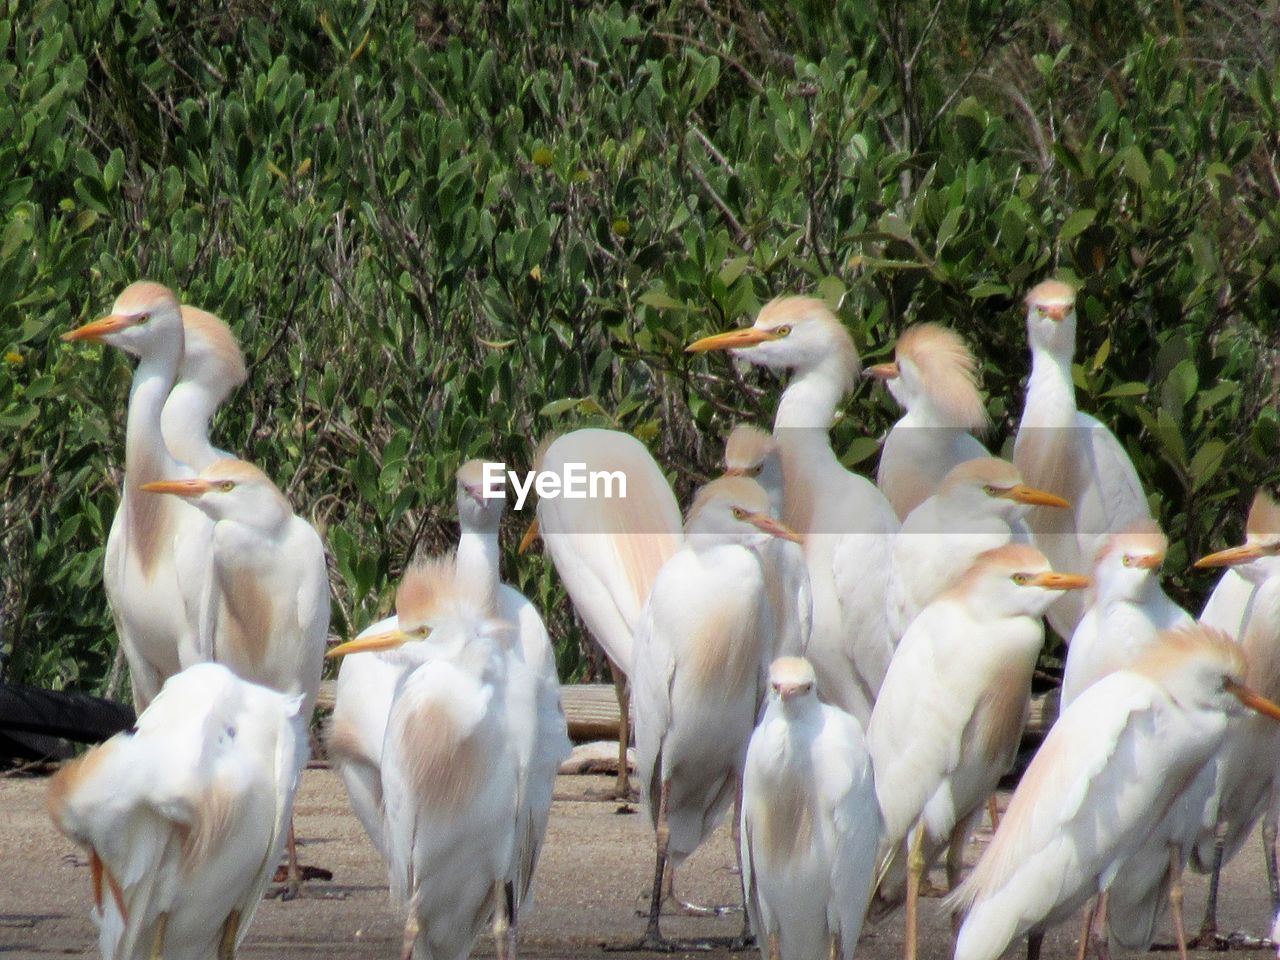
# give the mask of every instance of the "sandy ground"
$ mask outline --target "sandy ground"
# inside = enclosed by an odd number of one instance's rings
[[[530,957],[625,957],[643,932],[653,853],[652,832],[642,810],[606,799],[611,777],[561,777],[538,875],[534,910],[521,923],[521,952]],[[332,869],[334,881],[312,883],[304,897],[290,902],[264,901],[240,954],[244,958],[396,958],[403,924],[389,903],[384,868],[351,811],[339,779],[327,769],[307,770],[296,808],[303,862]],[[54,831],[44,809],[45,780],[33,778],[0,779],[0,955],[5,957],[96,956],[96,934],[90,915],[90,874],[80,851]],[[1220,927],[1265,935],[1270,926],[1268,897],[1257,838],[1225,871]],[[739,895],[728,826],[723,826],[680,873],[681,893],[700,902],[730,903]],[[893,960],[902,954],[902,913],[864,932],[857,954],[860,960]],[[672,936],[732,937],[740,930],[741,914],[712,918],[664,917],[664,930]],[[924,902],[921,960],[944,960],[949,950],[947,924],[935,899]],[[1044,960],[1074,958],[1077,921],[1053,930],[1045,941]],[[1188,926],[1197,928],[1206,888],[1204,877],[1192,876],[1186,894]],[[969,854],[974,859],[988,836],[984,829]],[[476,954],[492,955],[492,944],[482,938]],[[1167,920],[1159,940],[1170,940]]]

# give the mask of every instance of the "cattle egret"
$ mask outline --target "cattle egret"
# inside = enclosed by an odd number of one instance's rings
[[[1026,323],[1033,364],[1012,457],[1027,483],[1059,493],[1071,502],[1072,510],[1034,510],[1027,519],[1037,545],[1058,569],[1085,569],[1091,564],[1107,534],[1120,530],[1134,520],[1151,516],[1137,473],[1122,445],[1104,424],[1077,409],[1072,369],[1076,330],[1075,290],[1066,284],[1049,279],[1034,287],[1026,296]],[[1062,598],[1048,613],[1049,622],[1063,638],[1070,638],[1084,613],[1084,598],[1072,595]]]
[[[1196,626],[1168,631],[1132,663],[1089,686],[1059,717],[1021,781],[989,847],[951,902],[969,908],[957,939],[956,960],[996,960],[1016,937],[1029,932],[1037,939],[1047,927],[1066,919],[1092,896],[1105,891],[1117,869],[1140,848],[1180,794],[1222,744],[1229,719],[1247,707],[1280,720],[1280,708],[1245,686],[1246,661],[1242,650],[1221,632]]]
[[[1191,861],[1194,870],[1211,873],[1209,896],[1198,940],[1203,944],[1215,939],[1218,878],[1222,864],[1234,857],[1263,815],[1264,859],[1274,908],[1280,889],[1275,873],[1276,822],[1274,812],[1268,814],[1268,797],[1277,797],[1276,758],[1280,753],[1280,728],[1247,714],[1232,721],[1224,747],[1217,756],[1215,789],[1202,818],[1204,828],[1197,839]],[[1243,643],[1249,664],[1246,683],[1272,700],[1280,698],[1280,505],[1265,491],[1256,493],[1246,524],[1246,543],[1199,559],[1197,567],[1228,567],[1205,608],[1200,621],[1212,626],[1221,626]],[[1247,586],[1247,592],[1237,591],[1236,583]],[[1268,770],[1274,771],[1272,777],[1258,775]],[[1243,602],[1230,603],[1234,595]]]
[[[725,349],[755,365],[793,372],[775,414],[774,433],[782,456],[786,501],[782,520],[803,536],[813,601],[813,623],[806,655],[814,666],[821,696],[865,723],[894,649],[885,611],[893,536],[899,525],[894,509],[872,483],[844,468],[832,450],[828,433],[842,398],[852,389],[860,364],[851,336],[822,300],[788,296],[766,304],[750,327],[703,338],[685,348],[691,352]]]
[[[871,764],[862,729],[848,713],[817,700],[813,668],[804,659],[788,657],[775,660],[769,670],[769,703],[762,721],[750,740],[744,773],[741,821],[741,858],[747,909],[765,960],[852,960],[870,896],[880,835],[880,822]]]
[[[710,832],[739,789],[745,754],[763,696],[772,632],[772,617],[763,576],[761,553],[773,536],[796,536],[770,515],[767,495],[759,485],[746,477],[724,477],[703,486],[690,512],[686,544],[663,567],[656,578],[637,631],[632,686],[635,711],[637,770],[656,831],[657,853],[653,893],[644,945],[664,947],[658,919],[665,892],[674,896],[674,880],[663,886],[668,859],[673,873]]]
[[[799,656],[807,649],[812,621],[812,598],[803,547],[798,542],[776,537],[764,550],[765,578],[775,625],[774,657]],[[726,440],[725,453],[726,475],[752,477],[766,491],[773,516],[781,516],[784,502],[784,488],[780,454],[775,440],[769,432],[748,424],[739,424]]]
[[[111,314],[63,335],[63,340],[102,342],[138,356],[128,402],[124,480],[120,505],[113,519],[106,546],[103,579],[118,634],[128,662],[135,710],[144,710],[166,679],[177,672],[193,655],[209,534],[209,522],[197,511],[179,500],[144,496],[141,487],[149,481],[184,475],[186,469],[169,454],[161,433],[161,414],[183,358],[183,326],[179,305],[171,290],[152,282],[136,282],[125,289],[115,301]],[[179,567],[186,571],[195,592],[184,593],[179,584]]]
[[[865,374],[884,380],[890,392],[906,412],[890,430],[882,447],[876,482],[902,521],[936,490],[949,471],[962,462],[991,456],[972,433],[985,431],[990,421],[975,381],[976,360],[961,338],[954,331],[930,322],[906,328],[897,341],[894,361],[869,367]]]
[[[181,308],[184,336],[184,351],[177,381],[165,401],[161,417],[161,426],[164,442],[173,458],[199,472],[216,459],[231,459],[232,455],[213,446],[210,440],[210,422],[214,414],[234,389],[245,381],[247,374],[242,354],[234,336],[226,324],[212,313],[185,304]]]
[[[1153,519],[1141,519],[1129,524],[1125,530],[1107,536],[1093,566],[1094,586],[1084,616],[1070,640],[1064,669],[1060,706],[1064,710],[1088,685],[1130,662],[1165,630],[1191,624],[1194,619],[1163,592],[1158,576],[1168,548],[1168,539]]]
[[[278,862],[300,773],[307,756],[307,734],[301,696],[289,696],[243,680],[218,664],[197,664],[171,677],[132,727],[62,768],[51,781],[48,806],[57,828],[88,851],[93,880],[94,910],[102,956],[119,960],[198,960],[233,959]]]
[[[909,514],[892,546],[892,564],[887,613],[894,641],[901,637],[917,614],[965,573],[980,554],[1017,540],[1023,532],[1022,519],[1033,505],[1063,508],[1070,506],[1063,498],[1026,486],[1014,465],[1000,459],[985,457],[964,462],[949,471],[936,491]]]
[[[1046,557],[1028,544],[1009,544],[980,555],[956,585],[929,604],[909,626],[895,654],[871,718],[867,738],[876,774],[876,791],[884,821],[878,902],[894,907],[905,896],[907,907],[906,958],[914,960],[916,947],[916,909],[920,881],[944,848],[949,885],[958,883],[964,848],[982,807],[1015,760],[1029,704],[1033,671],[1045,637],[1041,617],[1062,591],[1087,587],[1086,577],[1052,571]]]

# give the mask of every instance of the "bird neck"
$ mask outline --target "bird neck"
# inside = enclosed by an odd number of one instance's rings
[[[784,391],[775,416],[775,430],[783,428],[810,428],[829,429],[834,420],[836,409],[849,387],[853,373],[848,368],[848,361],[840,352],[828,355],[814,365],[797,371]]]
[[[464,524],[461,528],[455,561],[457,577],[482,593],[485,609],[491,613],[496,611],[498,587],[500,583],[499,555],[499,540],[497,530],[478,529]]]
[[[1068,354],[1055,353],[1040,345],[1032,343],[1032,368],[1027,390],[1027,405],[1029,409],[1033,404],[1042,410],[1055,410],[1073,415],[1076,409],[1075,388],[1072,376],[1072,357]]]
[[[210,421],[218,405],[218,400],[207,388],[197,382],[184,380],[175,385],[165,401],[161,416],[161,429],[165,445],[174,458],[198,470],[221,458],[221,454],[212,445],[210,439]]]
[[[135,370],[131,386],[126,425],[126,451],[125,468],[126,484],[136,490],[140,484],[166,478],[166,473],[172,475],[176,466],[164,443],[161,427],[162,409],[174,383],[181,356],[180,343],[176,349],[166,348],[144,355]]]

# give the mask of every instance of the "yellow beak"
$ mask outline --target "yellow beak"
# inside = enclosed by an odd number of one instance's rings
[[[1132,568],[1145,569],[1155,569],[1161,566],[1165,558],[1164,553],[1155,553],[1157,554],[1134,555],[1126,555],[1127,565]]]
[[[797,543],[804,543],[803,537],[798,533],[778,520],[765,514],[757,512],[746,512],[742,519],[763,531],[775,537]]]
[[[1090,578],[1083,575],[1055,572],[1051,571],[1037,575],[1030,580],[1028,584],[1056,590],[1086,589],[1091,583]]]
[[[864,376],[882,380],[897,379],[900,375],[900,368],[896,362],[888,362],[870,366],[864,370]]]
[[[1071,506],[1070,502],[1063,498],[1039,489],[1033,488],[1020,483],[997,495],[1020,503],[1031,505],[1061,508],[1067,508]]]
[[[1198,568],[1210,568],[1236,565],[1249,562],[1262,556],[1264,552],[1261,546],[1254,544],[1244,544],[1210,554],[1195,561],[1194,566]]]
[[[754,327],[749,327],[704,337],[688,345],[685,350],[691,353],[750,347],[768,341],[780,339],[775,332]]]
[[[1054,304],[1041,308],[1044,314],[1057,322],[1061,322],[1071,310],[1074,304]]]
[[[394,649],[415,638],[398,629],[394,629],[357,638],[335,646],[326,652],[326,658],[331,658],[359,653]]]
[[[536,516],[526,530],[518,546],[518,554],[523,555],[540,536],[540,527]]]
[[[197,478],[189,479],[156,481],[144,484],[139,488],[143,491],[153,493],[163,493],[186,497],[192,497],[199,496],[213,489],[215,485],[212,481]]]
[[[1227,678],[1224,684],[1224,688],[1238,698],[1242,704],[1274,720],[1280,721],[1280,706],[1250,688]]]
[[[61,339],[68,342],[85,340],[93,342],[101,342],[106,336],[124,329],[132,324],[132,318],[125,316],[112,314],[103,317],[61,335]]]

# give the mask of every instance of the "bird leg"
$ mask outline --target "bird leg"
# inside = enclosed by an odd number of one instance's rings
[[[1027,960],[1039,960],[1044,936],[1044,930],[1029,931],[1027,937]]]
[[[232,909],[224,922],[219,942],[217,960],[236,960],[236,943],[241,917],[240,911]]]
[[[150,953],[149,960],[163,960],[164,941],[169,915],[167,911],[159,915],[157,919],[157,925],[153,939]]]
[[[924,869],[924,827],[922,823],[916,829],[909,851],[906,896],[906,926],[904,948],[904,960],[916,960],[918,947],[918,909],[921,877]]]
[[[953,830],[949,838],[945,864],[948,893],[954,892],[960,883],[963,867],[964,851],[974,824],[979,814],[974,814],[961,820]],[[951,956],[955,955],[959,932],[962,924],[962,917],[959,911],[954,909],[950,911],[951,943]]]
[[[1194,948],[1204,948],[1216,946],[1217,940],[1216,913],[1221,868],[1224,855],[1224,826],[1220,823],[1215,833],[1213,863],[1209,880],[1206,907],[1199,932],[1191,944]]]
[[[302,880],[302,874],[298,862],[295,831],[293,821],[291,817],[286,842],[288,862],[285,888],[281,896],[281,900],[290,900],[296,898],[300,892]]]
[[[1110,960],[1109,935],[1107,921],[1109,892],[1105,891],[1099,895],[1094,913],[1090,937],[1093,949],[1098,960]]]
[[[839,930],[835,930],[830,934],[829,955],[828,960],[843,960],[843,940],[842,935]]]
[[[1099,898],[1095,897],[1090,899],[1083,915],[1083,921],[1079,941],[1076,960],[1086,960],[1088,953],[1092,924],[1098,904]]]
[[[1179,960],[1187,960],[1187,942],[1185,932],[1182,906],[1183,902],[1183,893],[1182,874],[1183,868],[1180,848],[1172,843],[1169,847],[1169,863],[1170,883],[1169,898],[1177,941]]]
[[[670,781],[664,781],[660,789],[656,828],[656,865],[647,928],[640,944],[641,949],[669,951],[673,949],[672,945],[662,937],[660,929],[660,914],[664,891],[664,875],[667,861],[670,832],[668,821],[668,812],[670,793]]]
[[[1275,818],[1268,815],[1262,825],[1262,841],[1264,845],[1264,861],[1266,865],[1273,915],[1280,911],[1280,877],[1277,870],[1277,824]]]
[[[742,859],[741,824],[743,797],[743,782],[740,776],[736,779],[732,826],[731,830],[735,856],[740,882],[744,880],[746,875]],[[744,884],[742,887],[742,901],[743,923],[740,935],[731,945],[736,949],[747,949],[753,942],[747,898],[748,894]]]
[[[500,879],[494,884],[493,896],[495,905],[492,932],[498,960],[516,960],[514,886]]]
[[[780,941],[778,932],[775,930],[769,933],[767,937],[767,960],[781,960]]]
[[[417,901],[416,896],[410,904],[402,938],[401,960],[412,960],[415,943],[419,933],[419,922],[417,912]]]
[[[626,676],[613,662],[609,661],[610,668],[614,683],[615,693],[619,707],[619,764],[615,790],[618,799],[625,801],[632,798],[628,762],[628,747],[631,734],[629,712],[630,697],[629,684]]]
[[[998,830],[1000,818],[999,816],[997,798],[994,792],[989,797],[987,803],[987,809],[993,833]]]

